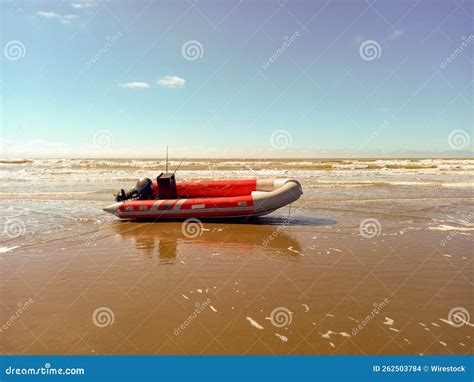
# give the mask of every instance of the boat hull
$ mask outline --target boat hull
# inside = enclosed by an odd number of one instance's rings
[[[206,181],[189,183],[185,182],[177,183],[178,199],[132,200],[116,203],[105,208],[104,211],[111,213],[122,219],[147,219],[160,220],[196,218],[200,219],[215,218],[237,218],[266,215],[297,200],[302,194],[301,184],[295,179],[262,179],[260,180],[225,181]]]

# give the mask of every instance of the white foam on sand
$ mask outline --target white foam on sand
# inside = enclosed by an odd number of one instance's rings
[[[391,326],[394,324],[394,320],[388,317],[385,317],[385,322],[384,320],[383,324]]]
[[[444,322],[454,327],[458,327],[460,326],[456,324],[451,321],[441,318],[440,317],[440,321]],[[460,321],[462,321],[462,323],[469,326],[474,327],[474,324],[471,323],[465,320],[461,317]]]
[[[330,330],[328,330],[328,331],[320,336],[323,338],[328,339],[332,336],[330,335],[339,335],[343,337],[351,337],[351,335],[346,332],[334,332]]]
[[[440,318],[439,320],[450,325],[454,327],[456,327],[456,325],[451,321],[447,320],[443,318]]]
[[[252,326],[260,330],[262,330],[265,328],[262,326],[256,321],[252,318],[248,316],[248,317],[245,318],[250,322],[250,323]]]
[[[285,336],[281,335],[277,333],[275,333],[275,336],[279,338],[284,342],[287,342],[288,340],[289,339]]]
[[[0,253],[6,253],[15,249],[19,247],[17,246],[13,246],[11,247],[0,247]]]
[[[333,332],[329,330],[326,332],[327,333],[321,335],[321,337],[328,339],[330,338],[330,335],[334,333],[335,332]]]

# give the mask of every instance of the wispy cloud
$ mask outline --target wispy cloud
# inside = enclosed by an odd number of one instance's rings
[[[177,76],[167,76],[156,82],[161,87],[176,88],[184,87],[186,82],[184,79]]]
[[[81,1],[76,1],[71,4],[72,7],[76,9],[83,9],[96,7],[97,5],[96,1],[90,0],[85,0]]]
[[[38,10],[37,15],[46,18],[51,18],[51,19],[60,17],[60,15],[56,13],[52,12],[39,11]]]
[[[70,14],[62,15],[54,12],[42,11],[37,11],[36,15],[46,19],[57,20],[64,24],[69,24],[72,20],[77,18],[79,17],[78,15]]]
[[[395,30],[389,34],[388,38],[391,39],[395,39],[403,35],[404,34],[404,30],[400,29],[399,30]]]
[[[123,83],[119,84],[119,87],[133,89],[146,89],[150,88],[150,85],[146,82],[130,82],[128,83]]]

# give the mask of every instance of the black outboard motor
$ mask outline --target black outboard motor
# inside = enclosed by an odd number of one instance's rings
[[[153,199],[153,185],[152,181],[148,178],[142,178],[137,181],[136,186],[127,192],[123,189],[115,195],[117,202],[121,202],[127,200],[146,200]]]

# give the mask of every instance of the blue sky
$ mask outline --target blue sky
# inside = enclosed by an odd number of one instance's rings
[[[459,129],[467,142],[462,151],[472,150],[472,75],[473,53],[472,2],[448,1],[261,1],[62,1],[26,2],[2,1],[2,152],[4,156],[50,155],[58,156],[161,156],[163,146],[170,146],[176,153],[194,156],[300,156],[389,155],[398,151],[442,152],[451,150],[449,135]]]

